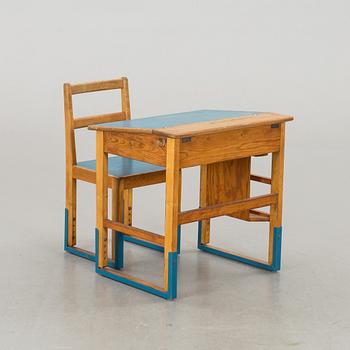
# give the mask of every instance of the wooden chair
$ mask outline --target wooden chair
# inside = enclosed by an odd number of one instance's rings
[[[66,83],[64,89],[65,128],[66,148],[66,198],[65,221],[65,240],[64,247],[67,252],[95,261],[95,253],[77,247],[76,226],[77,180],[96,184],[96,160],[90,160],[77,163],[75,141],[75,129],[87,127],[88,125],[127,120],[131,117],[127,77],[122,78],[108,81],[102,81],[73,85]],[[127,225],[132,225],[132,189],[138,187],[165,182],[165,173],[164,168],[150,164],[117,156],[109,158],[108,181],[108,187],[112,189],[112,220],[121,222]],[[72,95],[114,89],[121,89],[122,111],[115,113],[77,118],[73,117],[73,106]],[[123,244],[124,240],[158,250],[163,252],[163,247],[136,238],[112,231],[112,259],[108,261],[110,266],[119,269],[123,267]]]

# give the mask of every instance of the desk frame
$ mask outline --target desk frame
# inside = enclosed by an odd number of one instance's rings
[[[250,123],[229,124],[224,127],[203,127],[201,132],[193,132],[193,127],[189,132],[185,125],[177,134],[172,128],[159,130],[95,126],[90,128],[96,130],[96,225],[96,272],[101,275],[168,299],[175,299],[177,295],[177,232],[180,225],[198,221],[198,248],[203,251],[272,271],[280,270],[281,250],[283,171],[285,132],[285,122],[294,118],[273,115],[269,120],[252,118]],[[113,221],[108,220],[108,188],[107,183],[108,153],[115,154],[163,166],[166,168],[166,191],[165,236]],[[228,162],[261,155],[272,152],[272,164],[271,179],[248,174],[249,180],[271,183],[271,193],[262,196],[250,197],[249,193],[241,199],[222,198],[208,205],[206,197],[208,186],[207,170],[222,162]],[[125,274],[108,266],[107,247],[108,242],[107,235],[108,228],[143,240],[164,247],[164,284],[160,286]],[[210,218],[226,215],[249,221],[269,221],[269,237],[268,260],[264,261],[220,249],[209,245],[210,235],[209,231]],[[200,208],[181,212],[181,168],[201,165]],[[261,213],[255,209],[270,205],[270,213]],[[225,176],[218,169],[217,176]]]

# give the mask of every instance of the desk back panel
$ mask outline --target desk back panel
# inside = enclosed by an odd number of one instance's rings
[[[207,191],[207,205],[214,205],[237,200],[246,199],[250,198],[250,170],[251,160],[250,156],[245,158],[237,159],[208,164],[207,167],[207,185],[205,190]],[[236,212],[231,216],[247,220],[249,219],[249,210],[244,210],[246,211]]]

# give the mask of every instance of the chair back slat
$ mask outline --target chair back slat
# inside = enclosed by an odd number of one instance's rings
[[[124,83],[125,82],[122,80],[126,78],[123,78],[119,79],[104,81],[99,81],[87,83],[72,85],[71,84],[72,94],[77,94],[86,93],[100,91],[106,90],[121,89],[124,87]]]
[[[126,113],[124,112],[118,112],[116,113],[112,113],[100,115],[83,117],[77,118],[74,119],[74,129],[76,129],[86,127],[90,125],[100,124],[110,122],[114,122],[119,121],[126,120]]]

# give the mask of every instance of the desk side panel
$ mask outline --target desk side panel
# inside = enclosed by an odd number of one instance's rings
[[[142,161],[161,166],[166,166],[166,142],[158,136],[152,134],[140,133],[127,133],[117,132],[119,133],[111,132],[105,132],[105,139],[104,150],[109,153],[119,155],[125,157]]]

